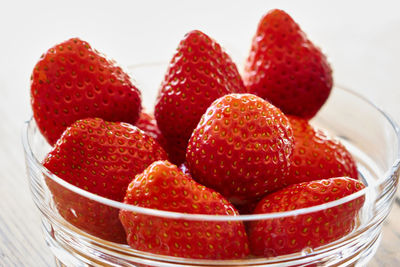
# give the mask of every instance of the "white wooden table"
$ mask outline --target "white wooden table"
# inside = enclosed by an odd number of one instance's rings
[[[185,32],[194,29],[200,29],[219,41],[231,54],[235,61],[241,61],[246,55],[259,18],[270,9],[278,7],[286,10],[298,21],[314,42],[318,43],[328,55],[332,64],[336,81],[359,92],[375,102],[400,122],[400,79],[400,2],[395,0],[389,1],[294,1],[290,3],[279,1],[163,1],[79,1],[71,0],[66,2],[40,1],[0,1],[0,8],[0,200],[0,266],[54,266],[54,261],[44,242],[40,227],[39,214],[31,199],[25,171],[20,135],[22,125],[31,115],[29,99],[29,78],[33,67],[40,54],[54,44],[75,36],[85,39],[101,51],[116,59],[123,65],[168,60]],[[400,266],[400,205],[396,204],[385,224],[382,245],[369,265],[374,266]],[[146,106],[151,104],[144,91]]]

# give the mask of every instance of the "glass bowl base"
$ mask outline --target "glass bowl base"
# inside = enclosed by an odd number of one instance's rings
[[[49,223],[50,222],[43,218],[43,230],[46,242],[55,257],[56,266],[60,267],[77,266],[75,267],[100,266],[163,266],[167,267],[176,266],[221,266],[225,263],[213,261],[211,265],[200,262],[167,262],[154,255],[154,258],[132,257],[120,258],[115,255],[103,253],[101,247],[94,248],[98,253],[90,249],[91,251],[84,251],[88,248],[87,244],[82,244],[80,240],[75,239],[74,237],[60,231],[58,227]],[[269,258],[261,259],[249,259],[237,262],[230,266],[330,266],[366,266],[378,249],[382,236],[380,227],[371,227],[365,234],[370,238],[362,240],[352,240],[345,246],[341,249],[336,249],[324,255],[320,255],[316,258],[312,257],[303,259],[296,261]]]

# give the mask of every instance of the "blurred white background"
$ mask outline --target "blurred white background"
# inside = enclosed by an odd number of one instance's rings
[[[20,123],[29,117],[29,77],[35,63],[41,54],[54,44],[76,36],[85,39],[95,47],[124,65],[155,61],[168,61],[181,38],[187,32],[193,29],[200,29],[218,41],[228,50],[235,61],[239,63],[245,59],[250,47],[251,38],[255,32],[258,21],[264,13],[273,8],[285,9],[300,25],[312,41],[319,45],[328,55],[334,69],[335,81],[359,92],[381,105],[386,106],[387,101],[395,103],[400,97],[400,86],[396,79],[400,73],[400,1],[347,1],[343,0],[329,1],[269,1],[265,0],[253,1],[84,1],[70,0],[61,2],[47,1],[2,1],[0,11],[1,52],[0,75],[0,89],[2,96],[19,106],[12,113],[8,110],[2,110],[1,116],[13,116]],[[400,110],[394,109],[398,105],[388,105],[387,110],[400,121]]]
[[[38,216],[30,197],[24,171],[23,155],[20,143],[20,130],[24,121],[31,116],[29,100],[29,78],[34,65],[42,53],[55,44],[71,37],[80,37],[96,48],[124,65],[158,61],[169,61],[178,43],[185,33],[193,29],[200,29],[215,39],[226,48],[236,62],[240,64],[246,57],[259,20],[269,9],[278,8],[286,10],[299,24],[313,42],[317,44],[326,52],[333,66],[335,81],[352,89],[372,100],[388,112],[399,122],[400,118],[400,85],[398,80],[400,76],[400,0],[364,1],[347,1],[343,0],[327,1],[270,1],[266,0],[248,1],[215,1],[75,1],[12,1],[0,0],[0,120],[0,197],[13,196],[15,201],[0,200],[0,245],[0,261],[18,263],[22,257],[34,267],[53,263],[41,237]],[[11,223],[20,230],[9,228]]]

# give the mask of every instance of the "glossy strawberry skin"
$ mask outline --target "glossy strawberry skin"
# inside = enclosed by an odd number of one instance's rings
[[[238,93],[245,92],[245,88],[236,66],[232,61],[228,54],[224,52],[220,45],[215,41],[205,34],[197,30],[195,30],[186,34],[184,38],[180,43],[175,54],[170,63],[163,82],[162,82],[155,108],[155,115],[159,128],[168,141],[171,147],[178,147],[175,152],[182,152],[176,157],[183,162],[187,142],[204,112],[213,101],[223,95],[236,92]]]
[[[228,222],[224,221],[198,221],[151,216],[125,210],[120,210],[120,219],[126,231],[128,243],[132,248],[157,254],[200,259],[238,259],[246,257],[249,252],[247,235],[243,223],[239,221]],[[236,216],[239,212],[224,198],[220,194],[197,183],[188,176],[182,173],[178,168],[167,161],[157,161],[152,164],[142,173],[136,176],[128,187],[125,198],[124,203],[160,210],[192,214],[227,215]]]
[[[141,98],[139,90],[134,86],[129,76],[113,61],[100,54],[86,42],[76,38],[72,38],[51,48],[43,55],[35,66],[31,78],[31,101],[34,117],[41,132],[50,144],[54,144],[66,128],[77,120],[89,117],[98,117],[108,121],[121,121],[133,124],[137,121],[141,107]]]
[[[182,163],[179,167],[179,168],[182,172],[183,173],[188,176],[191,177],[190,170],[188,168],[186,163]]]
[[[43,161],[43,166],[62,179],[75,186],[103,197],[118,201],[122,201],[125,195],[126,189],[132,179],[154,161],[167,158],[166,153],[154,139],[147,135],[136,127],[126,123],[108,122],[98,118],[90,118],[77,121],[68,127],[56,144]],[[52,193],[54,201],[61,216],[74,225],[89,233],[104,239],[117,242],[125,242],[125,236],[123,228],[118,219],[118,210],[88,199],[66,189],[51,179],[45,179]]]
[[[262,220],[251,222],[249,229],[249,236],[251,253],[257,256],[276,256],[294,253],[306,248],[315,248],[330,243],[343,237],[352,231],[356,223],[356,219],[358,212],[364,204],[365,198],[363,195],[355,199],[336,206],[319,211],[290,217]],[[347,177],[332,178],[301,183],[292,185],[268,195],[259,202],[253,214],[259,214],[288,211],[303,208],[319,205],[342,198],[358,191],[365,187],[361,182]]]
[[[281,109],[284,113],[297,116],[308,119],[314,116],[326,101],[329,95],[333,84],[332,71],[325,55],[313,44],[308,40],[305,34],[298,25],[288,14],[281,10],[275,9],[267,13],[261,20],[253,40],[251,50],[245,68],[243,79],[248,91],[262,97]]]
[[[194,179],[205,185],[218,191],[236,205],[242,205],[253,201],[272,191],[286,186],[285,178],[288,174],[290,157],[292,153],[293,145],[292,130],[286,117],[280,110],[261,98],[251,94],[230,94],[218,99],[209,107],[194,131],[189,142],[186,157],[188,167]]]
[[[346,176],[351,178],[358,179],[357,165],[351,154],[338,140],[331,138],[323,131],[310,125],[307,120],[291,116],[287,116],[293,131],[294,141],[295,145],[291,162],[288,180],[289,185],[297,183],[329,178]]]
[[[68,189],[47,177],[46,182],[52,194],[55,205],[60,215],[67,221],[76,227],[92,235],[105,240],[113,242],[126,244],[126,234],[118,218],[119,210],[91,199],[82,196],[82,195]]]

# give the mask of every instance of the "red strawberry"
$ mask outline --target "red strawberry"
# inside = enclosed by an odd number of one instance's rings
[[[166,154],[159,144],[136,127],[126,123],[107,122],[97,118],[95,119],[86,119],[77,121],[67,128],[52,150],[44,160],[43,165],[54,174],[73,185],[95,194],[117,201],[123,200],[128,185],[135,175],[141,172],[154,161],[161,159],[166,159]],[[112,241],[121,242],[125,240],[123,228],[118,219],[118,210],[95,202],[69,191],[51,180],[47,179],[49,187],[53,194],[54,200],[61,215],[72,224],[98,237]]]
[[[152,115],[143,111],[142,111],[140,115],[139,119],[136,124],[136,126],[157,140],[157,141],[164,149],[168,155],[168,159],[173,163],[178,165],[184,162],[185,158],[187,143],[186,141],[182,142],[181,140],[167,140],[162,134],[157,125],[156,121]]]
[[[276,256],[298,252],[306,248],[315,248],[332,242],[348,234],[355,226],[357,213],[363,205],[365,198],[366,197],[362,196],[356,199],[334,207],[311,213],[289,217],[256,221],[250,223],[249,236],[251,251],[255,256]],[[342,198],[358,191],[365,187],[361,182],[347,177],[340,177],[308,182],[292,185],[274,193],[267,195],[257,206],[254,212],[256,214],[288,211],[303,208],[319,205]]]
[[[188,164],[182,163],[179,167],[180,170],[186,175],[190,177],[191,177],[190,171],[186,165]]]
[[[167,153],[170,161],[175,164],[179,165],[185,162],[186,151],[187,147],[187,140],[183,140],[183,139],[180,140],[168,139],[163,146]]]
[[[198,221],[151,216],[125,210],[120,210],[120,219],[126,231],[128,243],[132,248],[153,253],[180,257],[204,259],[237,259],[246,257],[249,252],[246,232],[242,222]],[[136,176],[127,189],[124,203],[160,210],[191,214],[230,215],[235,216],[239,214],[229,202],[218,193],[199,184],[183,173],[175,166],[166,161],[157,161],[152,164],[142,173]]]
[[[255,200],[267,193],[286,186],[285,178],[289,169],[289,162],[293,147],[293,136],[288,120],[282,112],[268,102],[254,95],[248,94],[230,94],[218,99],[209,107],[191,136],[186,155],[187,165],[194,179],[197,179],[200,183],[215,189],[235,204],[242,205]]]
[[[31,101],[34,117],[41,132],[52,146],[67,127],[77,120],[89,117],[99,117],[109,121],[122,121],[134,124],[138,119],[141,106],[140,92],[132,83],[130,78],[115,62],[108,59],[92,48],[88,43],[77,38],[73,38],[51,48],[44,54],[36,65],[31,77]]]
[[[357,179],[358,175],[356,163],[349,151],[337,140],[330,138],[321,130],[315,128],[309,124],[307,120],[294,117],[288,116],[293,132],[295,145],[288,179],[288,183],[292,184],[314,180],[345,176]]]
[[[259,199],[252,202],[246,203],[242,205],[235,205],[235,206],[241,215],[252,214],[260,199]]]
[[[177,158],[183,162],[187,143],[194,129],[205,111],[214,100],[226,94],[234,92],[245,92],[245,88],[237,69],[228,54],[224,52],[219,44],[202,32],[196,30],[188,33],[180,43],[175,54],[170,63],[159,93],[155,108],[155,115],[159,128],[168,141],[170,148],[179,148],[174,151],[178,153]]]
[[[255,36],[254,36],[250,54],[247,61],[243,78],[248,91],[268,100],[273,104],[280,108],[284,113],[294,115],[305,118],[312,118],[326,101],[330,93],[333,84],[332,77],[332,71],[328,62],[324,54],[308,40],[304,32],[300,29],[298,25],[288,14],[281,10],[276,9],[270,11],[261,19]]]
[[[164,137],[162,136],[161,132],[158,127],[153,115],[142,110],[140,114],[139,118],[135,125],[136,126],[143,131],[152,137],[164,148],[166,141]]]
[[[119,210],[117,209],[90,199],[67,189],[61,185],[46,177],[46,182],[49,188],[52,193],[54,202],[59,213],[64,219],[73,225],[86,232],[97,237],[110,241],[120,243],[126,243],[126,234],[118,218],[118,214]]]

